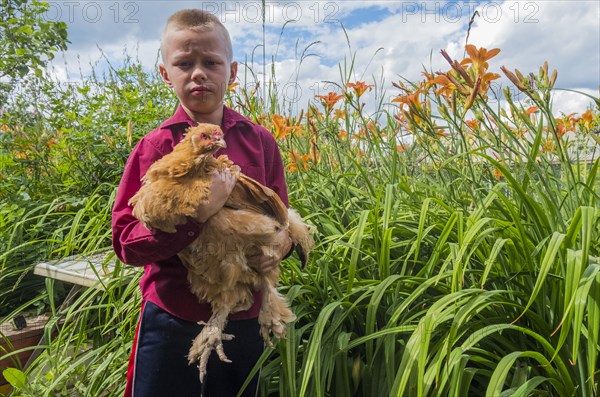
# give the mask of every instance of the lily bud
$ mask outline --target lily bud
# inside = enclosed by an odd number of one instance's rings
[[[549,84],[549,88],[552,88],[554,86],[557,76],[557,71],[558,70],[554,69],[550,78]]]
[[[544,84],[547,86],[549,81],[548,80],[548,63],[546,60],[543,65],[540,69],[540,74],[544,80]]]
[[[520,81],[523,81],[525,78],[521,72],[517,69],[515,69],[515,72]]]
[[[481,76],[478,76],[474,87],[472,92],[467,101],[465,105],[464,111],[466,112],[469,108],[470,109],[474,102],[477,96],[480,86],[482,78]]]
[[[502,70],[502,71],[513,84],[520,90],[524,92],[528,91],[527,90],[527,89],[523,84],[521,79],[517,78],[518,77],[503,66],[502,65],[500,69]],[[521,73],[517,70],[516,69],[517,75]]]

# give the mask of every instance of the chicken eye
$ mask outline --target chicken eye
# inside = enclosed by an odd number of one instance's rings
[[[207,139],[209,138],[207,134],[206,133],[202,133],[201,136],[202,139]]]

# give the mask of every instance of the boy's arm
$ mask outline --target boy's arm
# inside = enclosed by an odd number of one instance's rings
[[[141,188],[141,179],[151,164],[163,156],[151,143],[142,138],[132,152],[126,164],[122,179],[118,188],[112,213],[112,237],[113,247],[118,257],[124,262],[131,265],[143,265],[169,258],[174,256],[193,241],[201,231],[202,225],[190,218],[186,224],[178,225],[176,233],[169,233],[158,231],[149,232],[132,214],[132,209],[128,204],[129,199]]]

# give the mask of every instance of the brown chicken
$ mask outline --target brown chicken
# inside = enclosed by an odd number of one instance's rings
[[[233,335],[223,334],[228,314],[250,308],[253,302],[253,290],[262,290],[263,299],[259,316],[260,332],[267,345],[271,346],[270,333],[279,338],[285,338],[286,324],[296,319],[285,300],[275,289],[281,271],[277,268],[265,274],[260,274],[248,266],[246,256],[261,253],[271,256],[275,236],[282,229],[287,229],[302,262],[306,263],[314,242],[308,227],[293,209],[288,210],[275,192],[241,173],[239,167],[235,165],[224,154],[216,158],[212,155],[225,145],[222,131],[218,126],[210,124],[200,124],[189,129],[185,138],[168,154],[153,164],[142,179],[142,188],[128,201],[133,207],[133,215],[148,228],[172,233],[176,231],[175,226],[186,223],[188,217],[197,218],[198,205],[207,201],[211,182],[211,171],[228,169],[237,175],[237,182],[223,208],[205,222],[205,231],[196,240],[178,254],[187,269],[191,291],[202,301],[212,304],[212,315],[192,344],[188,357],[190,364],[199,361],[200,379],[204,379],[209,355],[214,349],[222,361],[230,362],[224,352],[222,341],[232,339]]]

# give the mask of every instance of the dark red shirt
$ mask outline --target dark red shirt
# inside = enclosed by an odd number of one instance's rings
[[[209,303],[199,303],[198,298],[190,292],[186,269],[176,254],[193,241],[203,231],[203,225],[190,220],[185,224],[177,227],[177,232],[171,233],[156,231],[152,232],[145,228],[132,214],[132,209],[127,202],[141,188],[141,179],[145,174],[150,165],[172,151],[174,146],[181,141],[187,128],[196,124],[185,112],[180,105],[174,115],[139,141],[129,156],[117,193],[112,214],[113,247],[118,257],[125,263],[136,266],[144,266],[144,272],[140,284],[143,299],[151,302],[177,317],[190,321],[207,321],[212,313]],[[241,167],[242,172],[274,190],[288,206],[288,200],[283,165],[278,147],[272,134],[231,109],[224,107],[222,127],[227,148],[221,150],[214,155],[227,154],[232,161]],[[258,317],[261,299],[260,293],[256,292],[253,306],[247,311],[232,314],[229,319],[245,319]]]

